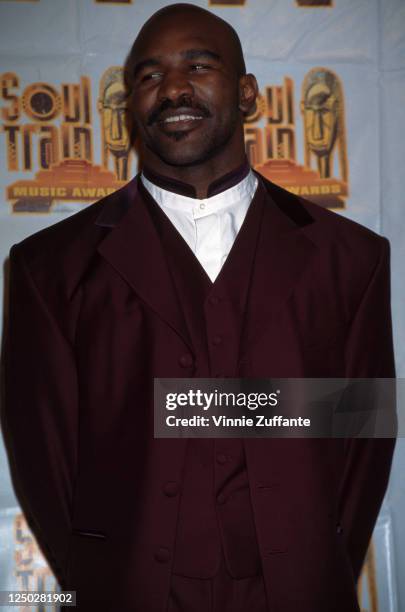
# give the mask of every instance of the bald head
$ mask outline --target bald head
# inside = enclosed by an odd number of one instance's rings
[[[209,32],[212,38],[216,40],[221,49],[226,61],[235,69],[237,78],[247,73],[241,43],[238,35],[234,28],[227,22],[209,11],[195,5],[187,3],[177,3],[165,7],[154,13],[145,23],[139,32],[128,56],[126,64],[126,69],[130,76],[135,65],[142,55],[150,40],[160,35],[168,28],[175,26],[177,30],[184,29],[185,33],[192,29],[198,37],[198,32],[205,33]]]
[[[167,6],[157,12],[144,24],[133,45],[126,62],[125,76],[127,84],[128,106],[142,150],[144,163],[162,174],[170,167],[170,172],[192,172],[191,168],[199,167],[201,172],[210,174],[232,169],[242,162],[245,156],[243,119],[253,107],[258,91],[255,75],[247,74],[240,42],[235,30],[226,22],[210,12],[191,4],[180,3]]]

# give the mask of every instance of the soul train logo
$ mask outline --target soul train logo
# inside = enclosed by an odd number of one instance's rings
[[[16,583],[15,590],[22,591],[47,591],[52,592],[57,590],[57,584],[54,576],[47,564],[35,540],[30,531],[25,518],[23,514],[20,513],[15,516],[14,523],[14,559],[15,563],[14,574]],[[42,605],[36,608],[39,612],[50,609]],[[27,610],[32,608],[24,607],[19,610]]]
[[[122,67],[110,67],[102,74],[93,107],[90,77],[82,76],[79,83],[63,83],[58,86],[38,81],[22,88],[18,74],[11,72],[0,75],[0,91],[3,140],[6,151],[8,173],[30,173],[32,177],[20,179],[8,185],[6,190],[13,212],[49,212],[54,202],[72,201],[83,202],[94,201],[115,191],[131,177],[131,161],[133,157],[126,127],[126,100]],[[325,68],[314,68],[308,72],[303,81],[301,97],[296,108],[294,84],[291,78],[285,77],[283,85],[268,85],[261,94],[254,110],[245,122],[245,138],[247,154],[251,164],[266,177],[294,193],[315,201],[325,207],[343,208],[348,191],[348,172],[343,88],[337,75]],[[94,161],[94,126],[93,115],[98,116],[101,136],[101,164]],[[303,129],[303,165],[297,162],[296,114],[301,117]]]
[[[128,160],[130,153],[129,139],[125,127],[125,92],[122,77],[122,67],[112,67],[104,72],[100,81],[97,108],[100,117],[102,144],[102,165],[94,165],[93,160],[93,118],[90,79],[86,76],[82,76],[79,83],[64,83],[57,87],[48,83],[33,83],[22,89],[18,75],[11,72],[0,75],[0,97],[4,103],[1,112],[7,159],[8,173],[36,171],[34,179],[16,181],[7,187],[7,198],[12,201],[12,212],[48,212],[54,201],[93,201],[113,192],[128,180]]]
[[[344,198],[348,195],[348,172],[343,88],[337,75],[325,68],[313,68],[304,78],[300,103],[300,112],[303,125],[304,165],[297,164],[296,143],[296,128],[294,90],[294,82],[286,76],[283,85],[266,87],[264,94],[260,94],[256,107],[245,123],[245,139],[247,152],[250,162],[261,174],[290,191],[330,208],[343,208],[345,204]]]

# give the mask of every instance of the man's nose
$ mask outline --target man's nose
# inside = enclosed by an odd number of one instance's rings
[[[169,99],[174,101],[175,100],[182,96],[193,96],[194,92],[194,89],[187,75],[180,71],[169,71],[164,77],[161,82],[158,95],[160,100]]]

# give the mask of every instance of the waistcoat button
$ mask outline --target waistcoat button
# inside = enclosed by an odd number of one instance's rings
[[[225,504],[226,500],[226,496],[224,494],[220,494],[217,496],[217,500],[218,504],[222,505]]]
[[[216,296],[210,296],[209,300],[209,304],[213,306],[214,306],[218,305],[219,301],[219,298]]]
[[[154,556],[155,556],[156,561],[163,563],[165,563],[169,561],[170,557],[170,553],[169,549],[162,547],[156,551]]]
[[[185,368],[187,367],[191,367],[193,364],[193,357],[189,354],[184,354],[179,357],[179,362],[180,366]]]
[[[226,463],[227,461],[227,456],[224,454],[221,453],[217,455],[217,463],[221,464],[222,465]]]
[[[179,491],[179,486],[177,482],[171,481],[166,483],[163,487],[163,490],[164,494],[168,497],[176,497]]]
[[[214,336],[212,341],[215,346],[216,344],[216,346],[222,343],[222,337],[219,335],[215,335],[217,336]]]

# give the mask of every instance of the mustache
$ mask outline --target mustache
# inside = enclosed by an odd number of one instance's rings
[[[185,107],[191,109],[199,110],[204,117],[211,117],[212,115],[208,108],[204,105],[198,102],[193,104],[188,98],[181,98],[177,103],[173,103],[171,100],[167,100],[163,101],[161,105],[150,113],[147,123],[148,127],[149,126],[158,121],[159,121],[160,115],[165,111],[169,109],[175,110],[179,108],[183,108]]]

